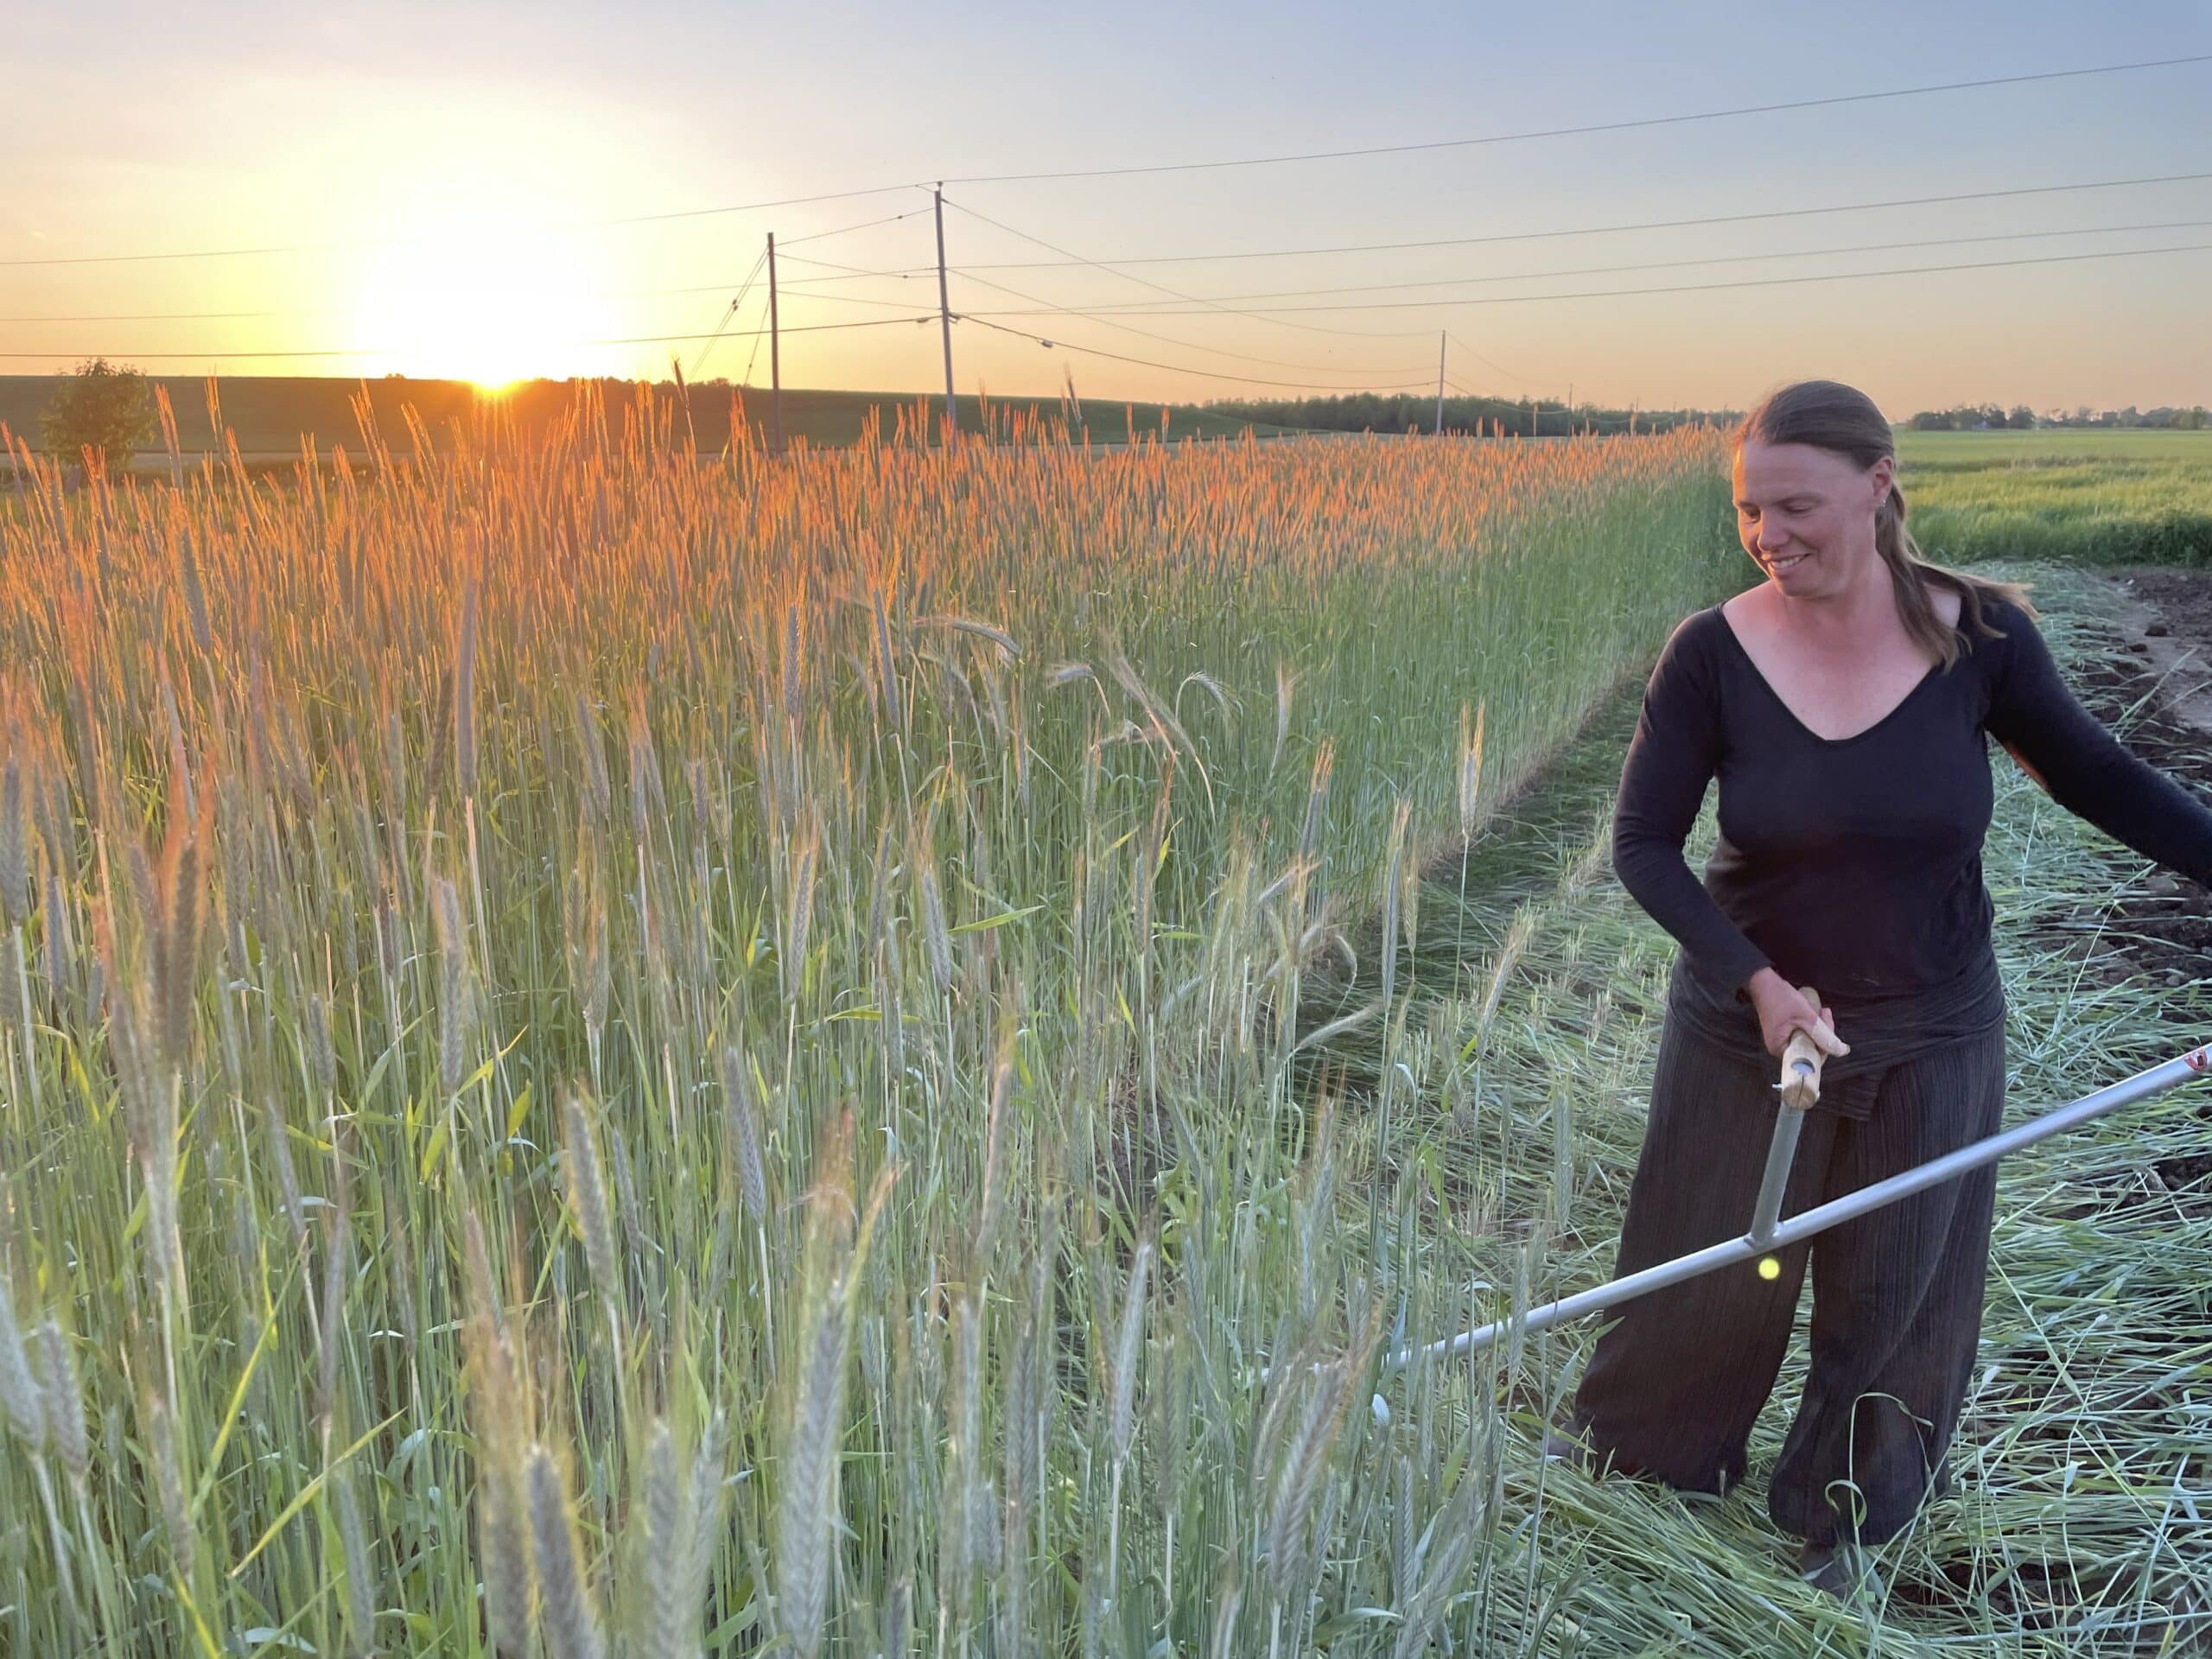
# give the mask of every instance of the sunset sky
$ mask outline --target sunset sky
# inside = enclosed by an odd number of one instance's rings
[[[1113,397],[1179,399],[1434,384],[1439,329],[1451,332],[1450,378],[1469,391],[1648,406],[1745,404],[1777,381],[1817,372],[1862,384],[1895,416],[1962,400],[2066,406],[2212,402],[2212,178],[1688,228],[1583,234],[1441,248],[1088,268],[964,269],[1063,257],[1016,232],[1096,261],[1529,233],[2212,170],[2212,62],[1566,137],[1280,165],[1041,181],[950,181],[976,175],[1185,162],[1481,137],[2212,53],[2212,4],[2168,0],[2097,10],[2075,3],[1419,5],[150,5],[13,8],[1,22],[0,372],[46,372],[95,351],[161,372],[666,376],[671,354],[691,365],[717,327],[772,230],[780,242],[785,384],[926,391],[942,389],[929,192],[917,188],[739,213],[699,209],[946,179],[948,245],[959,389]],[[2188,251],[1845,281],[1531,302],[1521,296],[2164,248]],[[765,292],[757,283],[699,372],[766,384]],[[273,247],[238,257],[35,265],[22,261]],[[1109,322],[1048,310],[1126,306]]]

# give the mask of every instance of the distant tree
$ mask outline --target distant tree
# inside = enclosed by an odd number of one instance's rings
[[[2011,428],[2018,429],[2033,429],[2037,424],[2037,419],[2032,410],[2027,405],[2020,404],[2013,407],[2008,415],[2007,423]]]
[[[111,364],[103,357],[79,364],[73,375],[62,378],[40,418],[41,436],[49,453],[67,460],[83,460],[88,472],[98,467],[111,480],[123,474],[137,444],[152,435],[157,424],[152,397],[144,375],[137,369]]]
[[[1923,410],[1917,412],[1911,416],[1910,423],[1911,429],[1919,431],[1944,431],[1955,429],[1955,422],[1951,411]]]

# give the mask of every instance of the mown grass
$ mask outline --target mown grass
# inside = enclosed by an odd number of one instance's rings
[[[1990,559],[2029,559],[2081,565],[2152,563],[2212,568],[2212,434],[2181,431],[1900,434],[1901,482],[1909,501],[1909,523],[1925,552],[1940,562],[1972,563]]]
[[[48,478],[0,539],[0,1063],[1,1281],[0,1638],[20,1652],[1124,1651],[1421,1648],[1481,1580],[1503,1446],[1464,1380],[1376,1440],[1368,1380],[1420,1248],[1381,1241],[1414,1185],[1339,1204],[1367,1132],[1304,1082],[1300,987],[1370,910],[1418,941],[1414,872],[1440,835],[1469,833],[1726,572],[1721,457],[1708,435],[1623,443],[1158,447],[1094,457],[1046,445],[944,453],[875,445],[779,466],[749,448],[708,466],[612,409],[536,443],[502,435],[431,467],[309,467],[286,490],[208,469],[175,491],[61,496]],[[1395,988],[1361,1021],[1402,1032],[1410,1002]],[[1408,1309],[1421,1320],[1462,1311],[1448,1279]]]
[[[2074,1655],[2199,1652],[2212,1636],[2212,1186],[2204,1175],[2212,1114],[2199,1087],[2042,1146],[2003,1166],[1980,1362],[1955,1453],[1960,1488],[1880,1553],[1874,1593],[1847,1613],[1795,1584],[1791,1549],[1765,1522],[1764,1484],[1804,1377],[1804,1331],[1752,1443],[1752,1479],[1720,1503],[1541,1465],[1532,1448],[1589,1351],[1590,1326],[1547,1333],[1485,1380],[1505,1400],[1506,1448],[1495,1524],[1517,1544],[1506,1558],[1527,1611],[1470,1631],[1473,1650],[1568,1653]],[[1428,1168],[1435,1209],[1407,1223],[1424,1248],[1420,1283],[1486,1281],[1506,1303],[1573,1291],[1606,1278],[1637,1150],[1673,945],[1602,872],[1602,817],[1611,794],[1596,763],[1570,770],[1495,838],[1506,882],[1467,903],[1465,966],[1433,973],[1427,1070],[1392,1085],[1449,1109],[1401,1115],[1374,1158],[1382,1169]],[[2146,983],[2120,950],[2122,903],[2140,893],[2145,867],[2054,805],[2000,758],[1999,808],[1986,859],[2007,994],[2013,1122],[2182,1051],[2212,1031],[2212,975],[2178,989]],[[2104,604],[2094,584],[2063,570],[2012,566],[2004,574],[2033,578],[2054,643],[2071,663],[2096,647],[2081,625]],[[1452,905],[1458,879],[1450,865],[1432,872],[1427,904]],[[1344,1057],[1352,1076],[1382,1077],[1396,1064],[1374,1052]],[[1455,1074],[1435,1062],[1472,1045],[1480,1069]],[[1455,1329],[1440,1309],[1420,1335]],[[1580,820],[1591,827],[1581,845],[1561,832]]]

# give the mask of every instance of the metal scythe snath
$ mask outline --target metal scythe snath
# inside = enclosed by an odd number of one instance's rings
[[[1746,1234],[1452,1337],[1392,1352],[1382,1363],[1387,1372],[1403,1370],[1418,1360],[1479,1352],[1515,1332],[1533,1333],[1587,1314],[1597,1313],[1656,1290],[1763,1256],[2113,1112],[2212,1072],[2212,1045],[2201,1046],[2014,1127],[1783,1221],[1777,1217],[1806,1109],[1818,1100],[1822,1055],[1802,1032],[1793,1036],[1783,1057],[1777,1117],[1750,1229]],[[1818,1008],[1818,998],[1808,988],[1805,996]]]

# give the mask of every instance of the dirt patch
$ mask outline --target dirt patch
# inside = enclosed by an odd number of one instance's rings
[[[2212,573],[2150,568],[2116,573],[2111,586],[2114,603],[2105,629],[2107,650],[2075,670],[2071,680],[2086,706],[2109,723],[2124,724],[2123,737],[2131,750],[2201,793],[2212,792]],[[2122,907],[2119,936],[2132,965],[2155,981],[2176,988],[2212,975],[2212,893],[2162,870]],[[2193,1154],[2160,1160],[2142,1173],[2185,1213],[2200,1214],[2212,1188],[2212,1154]]]
[[[2123,738],[2133,752],[2201,792],[2212,792],[2212,574],[2160,569],[2118,572],[2111,584],[2113,607],[2104,621],[2108,650],[2075,670],[2072,682],[2085,704],[2107,723],[2124,724]],[[2212,956],[2212,893],[2162,871],[2147,883],[2147,892],[2123,910],[2125,947],[2139,969],[2161,982],[2178,986],[2204,976]]]
[[[2162,680],[2162,700],[2173,719],[2197,734],[2200,783],[2212,775],[2212,573],[2146,567],[2117,573],[2113,583],[2124,597],[2114,619],[2126,649]]]

